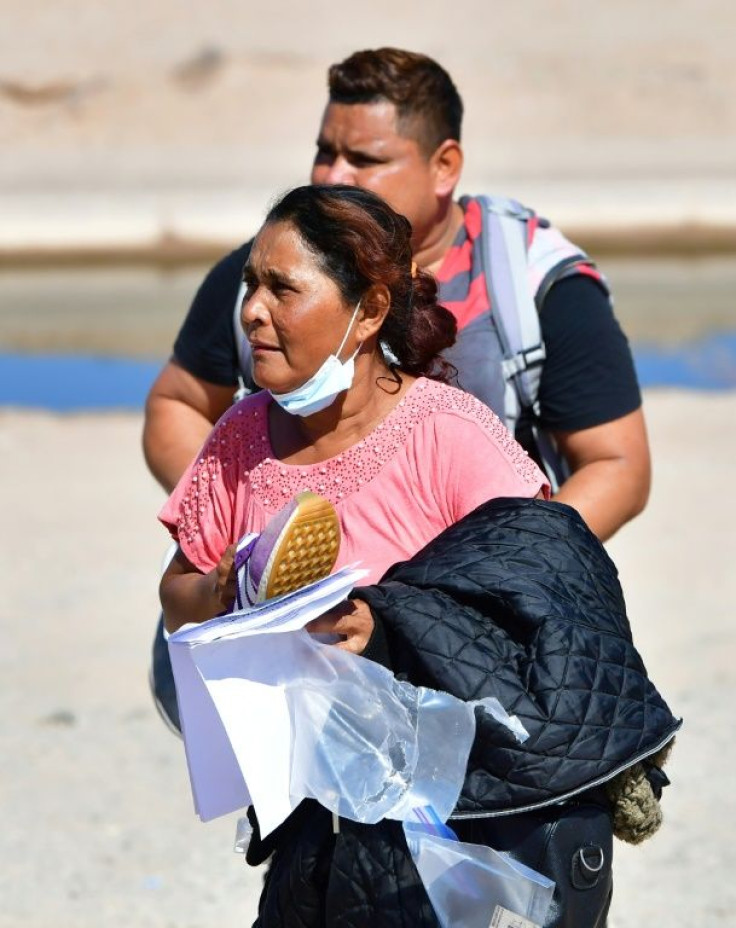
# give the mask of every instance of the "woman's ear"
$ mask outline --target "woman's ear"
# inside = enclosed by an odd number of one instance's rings
[[[386,285],[378,283],[371,286],[364,294],[361,299],[361,305],[355,332],[358,342],[364,342],[368,340],[379,332],[388,313],[391,303],[390,293]]]

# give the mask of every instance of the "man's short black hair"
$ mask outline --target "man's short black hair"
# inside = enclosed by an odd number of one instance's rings
[[[431,155],[446,138],[460,141],[463,106],[460,96],[450,76],[437,62],[425,55],[394,48],[387,47],[356,52],[343,61],[330,67],[328,74],[330,101],[336,103],[354,104],[387,101],[395,105],[397,112],[397,129],[401,134],[415,139],[426,155]]]

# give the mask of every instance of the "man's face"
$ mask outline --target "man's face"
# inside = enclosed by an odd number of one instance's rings
[[[317,151],[311,174],[311,182],[315,184],[350,184],[370,190],[385,199],[392,208],[409,219],[413,227],[412,244],[416,253],[437,222],[438,204],[435,186],[435,173],[432,159],[426,157],[416,140],[398,134],[396,127],[396,109],[393,103],[383,101],[365,104],[329,103],[325,111],[317,142]]]

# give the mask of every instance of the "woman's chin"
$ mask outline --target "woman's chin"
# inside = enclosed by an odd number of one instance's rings
[[[292,381],[285,381],[283,378],[275,377],[262,370],[258,371],[254,365],[251,371],[251,377],[256,386],[262,390],[278,395],[292,391],[299,385]]]
[[[252,358],[251,367],[251,376],[253,381],[260,389],[275,393],[287,392],[292,387],[285,385],[286,379],[275,371],[267,358],[261,359]]]

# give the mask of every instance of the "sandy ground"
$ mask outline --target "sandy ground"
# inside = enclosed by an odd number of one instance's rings
[[[231,851],[234,818],[202,825],[193,814],[181,742],[163,728],[150,702],[146,677],[149,644],[155,618],[158,562],[167,542],[154,517],[162,495],[145,470],[139,452],[140,417],[134,414],[74,417],[6,411],[0,413],[0,449],[5,476],[0,487],[4,531],[0,539],[3,573],[0,721],[0,872],[0,928],[181,928],[243,926],[253,914],[261,877]],[[733,431],[725,426],[736,418],[736,394],[648,393],[648,416],[656,463],[656,480],[649,510],[609,546],[621,572],[637,643],[659,688],[686,722],[668,771],[674,783],[665,797],[666,825],[657,837],[638,849],[618,846],[613,928],[720,926],[733,925],[736,895],[730,864],[736,805],[730,784],[736,759],[730,714],[734,685],[734,496],[728,490],[736,448]]]

